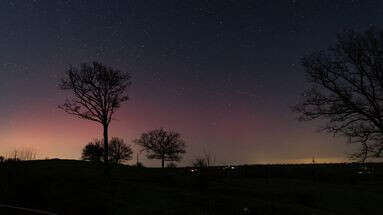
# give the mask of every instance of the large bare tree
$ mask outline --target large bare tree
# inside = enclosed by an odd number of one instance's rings
[[[60,83],[60,89],[71,92],[71,96],[69,96],[64,104],[59,106],[59,108],[70,114],[74,115],[80,118],[97,122],[103,125],[104,155],[104,160],[105,164],[108,164],[108,128],[114,114],[121,104],[129,99],[127,90],[131,83],[131,77],[128,73],[117,70],[97,62],[94,62],[90,64],[85,63],[81,64],[79,68],[71,66],[66,72],[65,76]]]
[[[314,52],[304,57],[302,63],[308,81],[311,87],[303,93],[303,100],[293,108],[300,114],[300,120],[310,120],[321,119],[327,122],[323,129],[334,134],[340,134],[346,136],[350,143],[356,143],[360,144],[360,150],[351,156],[365,161],[368,157],[381,157],[383,149],[383,31],[371,28],[364,32],[346,31],[338,35],[337,43],[333,46],[326,50]]]
[[[162,167],[163,169],[165,161],[178,161],[182,158],[182,154],[186,153],[185,148],[185,143],[180,134],[176,132],[170,130],[166,130],[162,128],[156,129],[142,134],[139,139],[134,140],[135,143],[142,147],[146,151],[148,159],[160,159]]]

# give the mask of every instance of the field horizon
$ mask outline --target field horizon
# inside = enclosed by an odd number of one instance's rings
[[[377,203],[383,199],[382,190],[383,163],[368,163],[366,168],[358,164],[345,165],[341,164],[259,165],[251,165],[237,166],[233,169],[218,167],[206,168],[194,173],[188,168],[141,168],[121,165],[112,168],[110,177],[104,176],[104,165],[84,161],[55,159],[31,161],[0,163],[0,176],[1,188],[0,203],[15,206],[47,211],[57,214],[130,214],[247,214],[367,214],[379,214],[383,208]]]

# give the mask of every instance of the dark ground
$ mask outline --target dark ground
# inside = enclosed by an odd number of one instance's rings
[[[113,168],[110,179],[104,175],[104,166],[81,161],[65,160],[46,160],[44,161],[33,161],[0,163],[0,204],[6,204],[48,211],[59,214],[191,214],[216,215],[235,214],[292,214],[296,215],[301,214],[381,214],[383,210],[383,164],[377,163],[364,166],[359,164],[273,165],[261,165],[243,166],[227,169],[216,167],[203,170],[202,173],[192,173],[190,169],[182,168],[173,169],[141,168],[122,166]],[[4,210],[0,209],[1,214],[11,213]]]

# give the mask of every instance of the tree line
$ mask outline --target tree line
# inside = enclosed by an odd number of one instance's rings
[[[293,107],[293,111],[299,114],[299,119],[304,121],[319,120],[325,122],[322,130],[337,135],[346,136],[349,143],[359,144],[360,149],[350,157],[364,161],[368,158],[380,158],[383,151],[383,31],[375,28],[360,32],[351,30],[340,33],[335,43],[327,49],[312,52],[302,58],[301,65],[307,79],[308,87],[301,96],[301,101]],[[70,92],[65,103],[59,106],[63,111],[80,118],[93,121],[103,125],[103,140],[91,144],[89,151],[93,147],[98,147],[103,156],[103,161],[107,166],[109,159],[117,163],[122,160],[116,154],[116,148],[124,145],[116,145],[121,139],[114,139],[109,143],[108,134],[108,129],[115,113],[120,106],[129,99],[128,89],[131,84],[131,77],[129,73],[114,69],[97,62],[89,64],[85,63],[76,68],[72,66],[66,71],[65,76],[60,83],[61,90]],[[156,129],[143,134],[133,142],[144,148],[149,159],[160,159],[163,168],[165,161],[179,161],[185,152],[185,143],[177,132]],[[131,152],[126,145],[126,157],[131,157]],[[111,147],[111,153],[109,153],[109,144]]]
[[[103,145],[100,140],[89,143],[84,149],[82,155],[84,159],[90,160],[103,161],[108,166],[109,159],[117,164],[122,161],[131,159],[132,153],[130,146],[125,144],[122,139],[116,138],[112,138],[110,143],[108,137],[108,129],[115,113],[120,106],[129,99],[128,89],[131,84],[131,77],[129,73],[120,71],[104,65],[98,62],[94,62],[90,64],[84,63],[77,67],[72,66],[66,71],[65,76],[60,82],[60,89],[70,92],[64,104],[58,107],[69,114],[79,117],[79,118],[96,122],[102,125],[103,129]],[[139,145],[142,146],[149,159],[160,159],[163,168],[165,161],[180,161],[181,155],[185,153],[185,143],[180,134],[173,131],[160,128],[145,133],[139,138],[134,141]],[[101,153],[103,156],[102,160],[100,157]]]
[[[165,161],[176,162],[182,160],[182,155],[186,152],[185,149],[186,145],[180,134],[174,131],[159,128],[142,134],[140,138],[134,140],[133,142],[142,147],[142,151],[146,151],[146,155],[148,159],[157,159],[161,160],[161,165],[163,169],[165,165]],[[108,144],[109,149],[108,154],[108,160],[114,164],[120,164],[132,159],[133,152],[132,147],[121,138],[116,137],[112,137]],[[96,139],[90,142],[83,148],[82,155],[82,159],[85,160],[95,162],[105,162],[104,157],[104,145],[102,144],[103,140]]]

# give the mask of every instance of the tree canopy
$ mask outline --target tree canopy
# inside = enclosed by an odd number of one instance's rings
[[[125,143],[122,138],[114,137],[112,137],[109,143],[109,152],[108,157],[111,162],[115,164],[119,164],[130,160],[132,159],[133,150],[132,152],[131,146]],[[82,159],[94,162],[104,162],[103,156],[104,152],[104,148],[102,142],[104,140],[100,140],[96,139],[94,141],[90,142],[83,148],[82,155]]]
[[[323,129],[328,132],[335,134],[340,134],[346,136],[350,143],[356,143],[360,144],[360,150],[351,156],[363,160],[372,157],[380,157],[383,150],[383,35],[383,31],[372,28],[364,32],[346,31],[338,35],[337,43],[326,50],[314,52],[302,58],[302,65],[308,81],[311,87],[303,93],[302,101],[294,107],[294,110],[299,113],[301,120],[309,120],[324,119],[326,123]]]
[[[135,140],[134,142],[143,148],[146,153],[148,159],[160,159],[162,162],[162,168],[164,168],[164,161],[179,161],[182,159],[182,155],[186,152],[185,149],[186,148],[185,141],[182,139],[180,134],[174,131],[162,129],[161,127],[160,129],[156,129],[142,134],[140,138]]]
[[[126,144],[122,138],[114,137],[112,137],[109,143],[110,150],[109,151],[109,159],[110,159],[112,163],[118,164],[128,161],[132,159],[133,150],[132,150],[130,145]]]

